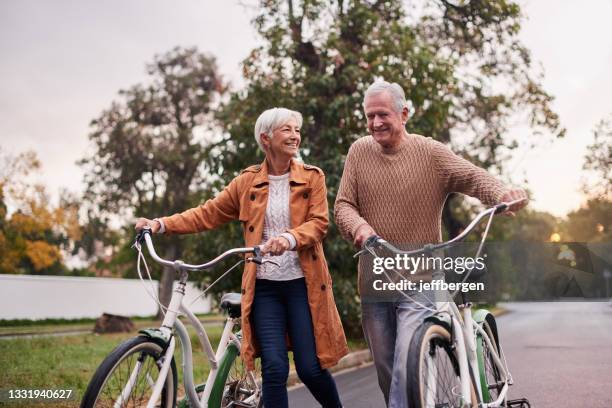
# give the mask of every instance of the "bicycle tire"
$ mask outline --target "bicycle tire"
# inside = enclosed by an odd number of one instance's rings
[[[407,392],[410,408],[431,408],[438,407],[457,408],[462,407],[460,397],[461,383],[459,375],[459,361],[455,350],[451,343],[451,336],[447,328],[440,324],[428,321],[419,326],[413,336],[410,345],[407,362]],[[477,401],[472,383],[470,397],[473,404]]]
[[[135,386],[127,400],[120,407],[146,407],[152,388],[149,381],[156,382],[159,371],[158,363],[163,354],[164,347],[153,339],[143,336],[139,336],[127,340],[114,349],[104,360],[96,371],[89,384],[83,397],[80,408],[98,408],[113,407],[124,388],[124,384],[133,372],[139,359],[142,367],[137,374]],[[172,357],[171,365],[157,407],[164,408],[172,408],[176,406],[177,386],[177,371],[175,361]]]
[[[491,402],[497,399],[502,388],[501,380],[502,382],[501,374],[494,361],[490,350],[482,335],[478,332],[476,340],[477,342],[477,353],[480,375],[480,380],[483,398],[483,402]],[[481,324],[495,351],[501,359],[500,348],[488,322],[484,320]]]

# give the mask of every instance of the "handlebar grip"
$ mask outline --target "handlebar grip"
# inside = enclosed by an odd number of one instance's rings
[[[145,234],[153,235],[150,227],[146,226],[140,230],[138,231],[135,239],[135,243],[144,244],[145,240]]]
[[[254,249],[254,255],[251,259],[250,257],[250,261],[258,265],[262,265],[263,261],[263,257],[260,246],[255,246]]]
[[[495,206],[495,212],[493,213],[498,214],[502,213],[505,211],[509,208],[508,204],[504,203],[502,203]]]
[[[363,242],[362,248],[365,248],[366,246],[370,247],[375,245],[380,238],[381,237],[377,235],[373,235],[369,237],[368,237],[364,243]]]

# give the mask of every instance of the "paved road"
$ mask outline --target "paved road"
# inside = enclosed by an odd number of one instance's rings
[[[515,303],[503,305],[511,312],[498,318],[501,339],[515,382],[510,391],[510,398],[526,396],[535,408],[612,408],[612,303],[601,302],[579,303],[559,303]],[[384,401],[378,388],[374,368],[371,366],[338,375],[336,381],[345,407],[358,408],[384,408]],[[317,407],[316,402],[303,387],[290,391],[290,406],[302,408]]]

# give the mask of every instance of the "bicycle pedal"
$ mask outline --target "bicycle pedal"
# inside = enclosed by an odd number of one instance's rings
[[[519,399],[509,400],[507,401],[506,406],[509,408],[531,408],[530,402],[525,398],[517,398]]]

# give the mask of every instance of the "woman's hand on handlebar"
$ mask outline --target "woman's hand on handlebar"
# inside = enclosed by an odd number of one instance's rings
[[[526,206],[529,202],[527,194],[523,189],[518,188],[507,191],[501,198],[501,201],[507,203],[514,201],[523,200],[509,207],[503,214],[509,216],[515,216],[516,212]]]
[[[147,218],[138,218],[135,225],[135,231],[139,231],[146,227],[150,228],[152,233],[156,233],[160,230],[161,226],[162,225],[158,222],[160,221],[145,219]]]
[[[287,238],[282,236],[278,236],[270,239],[260,248],[263,254],[269,254],[273,256],[277,256],[281,255],[286,251],[290,249],[290,243]]]

